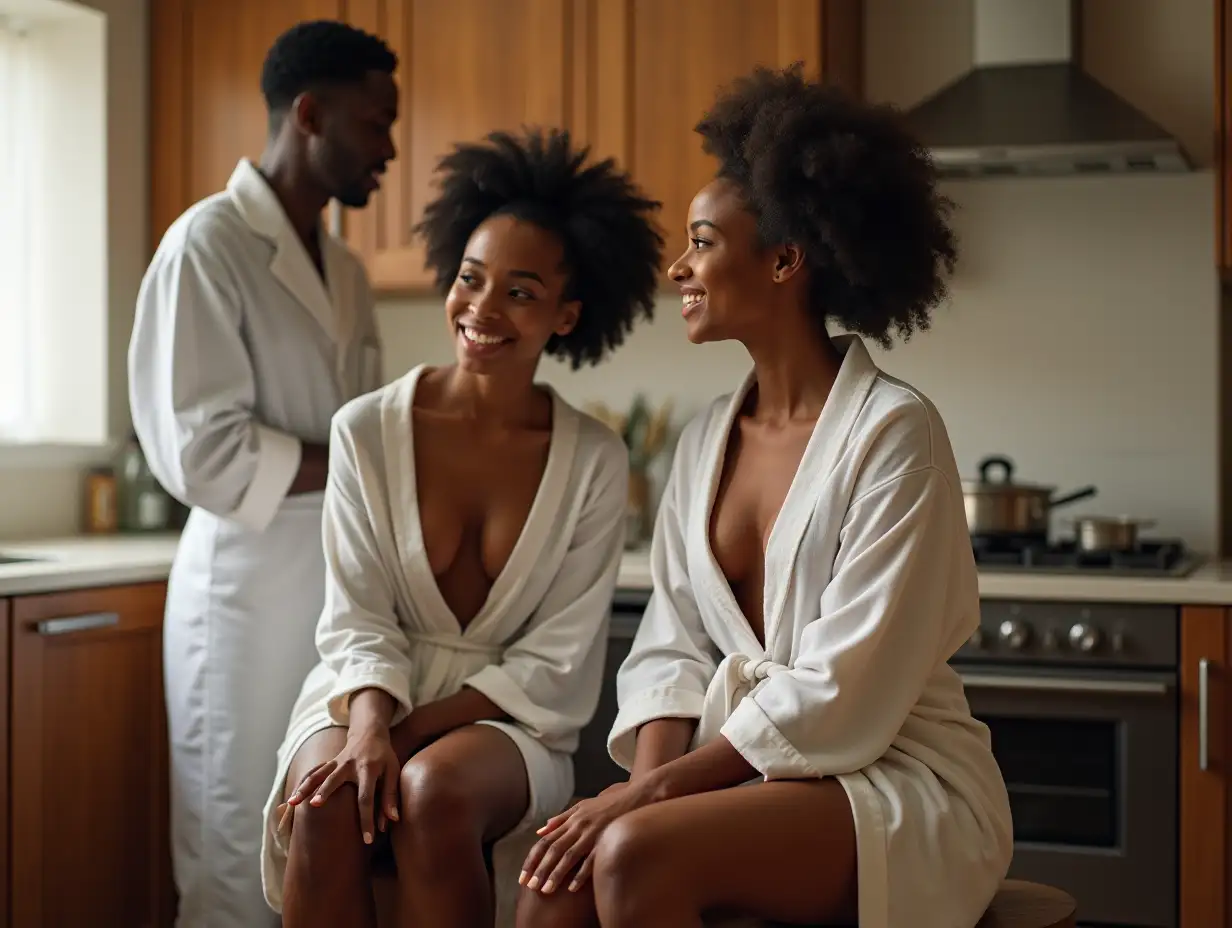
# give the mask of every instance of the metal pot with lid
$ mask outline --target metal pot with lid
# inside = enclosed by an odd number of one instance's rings
[[[1005,456],[988,456],[978,464],[979,479],[962,481],[967,524],[971,536],[1026,536],[1047,537],[1051,513],[1054,508],[1094,496],[1098,489],[1094,486],[1089,486],[1055,497],[1056,487],[1013,482],[1014,464]]]

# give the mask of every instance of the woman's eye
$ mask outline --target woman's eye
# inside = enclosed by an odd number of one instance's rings
[[[474,285],[475,281],[474,275],[468,272],[463,272],[459,274],[458,279],[463,283],[469,286]]]
[[[519,289],[510,290],[510,294],[515,300],[522,301],[529,301],[534,299],[534,296],[528,291]]]
[[[711,244],[708,240],[695,237],[690,239],[696,250],[699,250],[703,247]]]

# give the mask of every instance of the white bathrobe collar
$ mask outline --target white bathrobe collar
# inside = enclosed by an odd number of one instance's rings
[[[694,523],[687,536],[705,547],[700,560],[704,568],[701,578],[709,595],[698,597],[701,602],[713,603],[725,611],[725,621],[740,630],[744,653],[751,655],[771,652],[790,588],[790,578],[822,484],[826,481],[845,445],[873,385],[880,373],[862,341],[855,335],[834,336],[832,342],[844,356],[837,377],[809,439],[767,543],[763,603],[765,649],[759,644],[714,556],[709,539],[709,527],[731,429],[750,389],[757,383],[752,369],[726,405],[722,427],[712,429],[710,443],[703,449],[699,473],[703,475],[706,505],[693,507]]]

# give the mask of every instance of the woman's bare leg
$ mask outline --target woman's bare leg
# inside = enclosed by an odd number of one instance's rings
[[[452,928],[491,928],[494,918],[494,904],[482,846],[507,834],[523,817],[529,801],[529,786],[523,757],[513,741],[497,728],[474,724],[451,732],[417,753],[403,768],[400,784],[400,821],[392,826],[390,833],[398,872],[400,921],[404,926],[446,925]]]
[[[834,779],[815,781],[777,781],[706,793],[660,803],[617,819],[602,835],[597,846],[593,880],[575,894],[562,889],[548,895],[524,889],[519,900],[518,928],[685,928],[702,925],[703,914],[728,913],[799,924],[854,923],[857,914],[856,843],[853,818],[845,791]]]
[[[646,807],[614,821],[601,836],[596,851],[593,891],[602,928],[701,928],[703,914],[719,911],[796,924],[855,922],[857,911],[856,837],[849,799],[835,779],[806,781],[773,781],[685,797]]]
[[[283,894],[283,928],[348,925],[357,928],[374,928],[376,921],[375,905],[371,885],[371,850],[362,840],[357,805],[357,788],[352,782],[339,787],[321,807],[303,803],[295,807]],[[289,796],[311,769],[334,758],[346,744],[346,728],[334,727],[319,732],[308,739],[292,759],[284,796]]]

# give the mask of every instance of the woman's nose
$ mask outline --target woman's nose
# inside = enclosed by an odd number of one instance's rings
[[[688,255],[687,249],[686,252],[676,259],[668,269],[668,275],[671,280],[678,283],[688,279],[691,275],[691,268],[689,268],[687,259]]]

